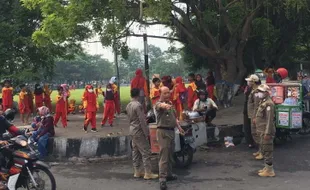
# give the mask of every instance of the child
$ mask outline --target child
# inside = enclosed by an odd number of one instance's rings
[[[71,99],[69,102],[69,107],[68,112],[72,114],[75,114],[76,106],[75,107],[76,100],[75,99]]]
[[[118,86],[116,84],[116,79],[117,79],[116,77],[112,77],[109,82],[112,86],[112,88],[114,96],[115,113],[120,114],[121,110],[120,109],[120,101],[119,97]]]
[[[44,86],[44,105],[49,108],[50,111],[52,111],[52,106],[51,101],[52,103],[50,95],[52,94],[52,89],[51,91],[46,83]]]
[[[35,88],[34,92],[35,100],[36,109],[38,109],[38,108],[43,106],[43,94],[44,92],[41,86],[39,85],[41,84],[35,84]]]
[[[29,107],[30,113],[33,114],[34,110],[34,106],[33,102],[34,96],[30,88],[31,87],[26,87],[27,97],[27,99]]]
[[[114,100],[115,96],[112,88],[112,84],[108,84],[106,88],[105,97],[104,103],[105,102],[103,118],[101,125],[103,128],[107,120],[109,120],[109,123],[110,127],[113,127],[113,122],[115,110],[115,105]]]
[[[22,121],[24,125],[28,124],[29,117],[31,112],[30,111],[28,98],[28,94],[26,90],[26,85],[24,84],[20,86],[21,90],[21,92],[19,94],[19,110],[21,117],[21,121]]]
[[[152,82],[154,86],[151,90],[150,95],[151,100],[152,102],[153,107],[159,99],[160,97],[160,88],[161,82],[159,78],[153,78]]]
[[[91,132],[97,132],[96,125],[96,113],[99,108],[98,102],[97,101],[97,97],[94,91],[93,86],[89,85],[87,85],[86,89],[87,89],[86,93],[84,95],[83,102],[84,100],[86,111],[87,117],[84,123],[84,127],[83,129],[87,134],[87,130],[89,123],[90,125],[90,122],[92,127]]]
[[[13,88],[11,86],[11,82],[9,80],[5,80],[4,83],[4,87],[2,89],[2,99],[3,111],[7,111],[5,110],[9,109],[13,107]]]
[[[47,155],[47,146],[49,137],[53,137],[55,135],[54,126],[54,120],[52,116],[51,117],[50,112],[48,108],[44,106],[43,106],[39,108],[38,109],[39,116],[42,118],[42,124],[40,128],[36,131],[32,133],[32,140],[38,143],[38,150],[40,153],[40,158],[41,160],[45,158]]]
[[[60,85],[57,90],[58,90],[58,95],[56,97],[56,113],[54,122],[54,126],[57,127],[57,124],[61,116],[61,121],[64,128],[68,127],[67,126],[67,120],[66,103],[66,99],[64,99],[63,94],[63,89]]]

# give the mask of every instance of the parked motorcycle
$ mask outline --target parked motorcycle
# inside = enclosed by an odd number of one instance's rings
[[[1,147],[0,150],[4,158],[2,164],[4,168],[1,168],[0,173],[0,180],[4,182],[10,190],[25,189],[32,190],[30,189],[41,190],[56,190],[56,182],[54,177],[50,170],[50,168],[47,164],[43,162],[38,160],[39,153],[34,147],[32,143],[29,144],[30,141],[27,142],[27,138],[22,135],[17,136],[8,140],[8,144]],[[43,174],[47,175],[47,179],[42,178]],[[4,138],[7,139],[8,135],[4,133]]]

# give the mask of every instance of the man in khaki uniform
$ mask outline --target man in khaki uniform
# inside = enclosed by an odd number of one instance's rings
[[[134,173],[134,177],[137,178],[144,177],[146,180],[158,178],[158,175],[152,174],[151,169],[151,152],[148,138],[149,132],[144,113],[144,110],[142,106],[138,101],[140,90],[136,88],[132,88],[131,93],[132,101],[127,105],[126,109],[130,122],[130,134],[132,138],[133,159]],[[140,168],[143,160],[144,171]]]
[[[178,121],[176,117],[176,112],[173,107],[172,103],[170,101],[170,97],[171,97],[169,88],[165,87],[161,87],[160,92],[161,94],[160,99],[155,105],[156,114],[157,118],[157,139],[160,147],[159,162],[159,166],[160,188],[162,190],[166,190],[167,188],[166,181],[175,180],[178,178],[172,174],[172,167],[173,159],[174,147],[175,127],[178,127],[179,131],[184,134],[183,130],[180,126]]]
[[[273,142],[276,130],[274,123],[274,104],[269,94],[270,89],[266,84],[262,84],[264,85],[261,85],[257,88],[258,92],[258,97],[262,99],[259,104],[256,115],[256,124],[257,130],[261,135],[261,149],[265,163],[265,167],[261,170],[259,170],[258,175],[262,177],[274,177],[275,173],[273,167]]]
[[[252,89],[248,98],[248,102],[247,106],[248,116],[250,120],[251,118],[251,132],[253,139],[257,146],[260,144],[260,137],[257,131],[255,123],[255,116],[258,106],[260,99],[256,96],[257,90],[257,88],[260,83],[258,76],[253,74],[248,78],[246,78],[247,83],[248,81],[248,86]],[[256,159],[260,160],[263,159],[260,149],[260,147],[257,148],[259,148],[259,150],[255,153],[253,155]]]

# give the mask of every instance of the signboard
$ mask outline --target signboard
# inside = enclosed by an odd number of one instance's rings
[[[301,128],[302,126],[302,112],[292,112],[291,115],[291,127],[294,128]]]
[[[278,124],[281,126],[289,126],[289,112],[278,112],[278,117],[279,115],[278,120]]]

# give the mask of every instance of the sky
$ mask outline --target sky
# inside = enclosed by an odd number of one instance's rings
[[[111,47],[105,48],[103,48],[100,42],[96,42],[98,43],[83,43],[83,47],[86,51],[87,52],[92,55],[100,55],[104,58],[108,59],[109,61],[113,61],[114,59],[113,53]],[[162,25],[153,25],[155,26],[151,26],[146,29],[148,35],[165,36],[165,33],[167,33],[171,30]],[[161,48],[162,51],[166,51],[171,45],[169,41],[164,39],[150,38],[148,38],[148,42],[149,46],[151,44]],[[144,46],[143,39],[142,37],[129,37],[127,40],[127,45],[131,48],[136,48],[142,50],[143,50]],[[139,28],[136,24],[133,29],[133,32],[137,34],[142,34],[146,30],[143,28],[139,29]],[[174,46],[178,48],[182,46],[179,42],[174,42],[173,45]],[[94,37],[94,38],[87,40],[90,42],[98,41],[98,37]]]

